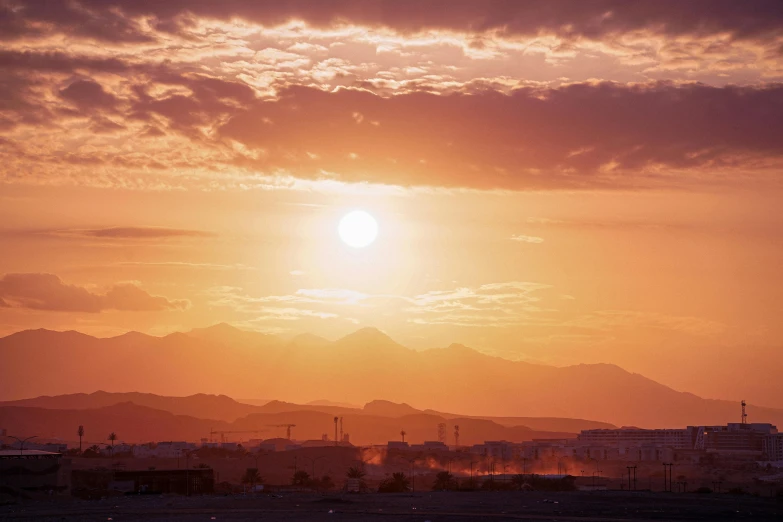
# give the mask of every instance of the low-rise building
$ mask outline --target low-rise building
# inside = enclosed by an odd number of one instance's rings
[[[724,426],[707,426],[696,428],[696,434],[694,448],[713,453],[754,454],[762,454],[765,436],[777,434],[776,426],[766,423],[730,423]]]
[[[56,494],[69,495],[71,487],[71,460],[63,457],[60,453],[24,449],[26,450],[0,450],[0,486],[31,492],[47,493],[52,492]]]
[[[434,452],[446,452],[449,450],[448,446],[444,443],[440,441],[426,441],[422,444],[415,444],[410,446],[410,449],[415,451]]]
[[[763,440],[763,453],[766,460],[783,462],[783,433],[776,433],[774,434],[767,434]]]
[[[657,446],[681,449],[693,448],[694,442],[694,427],[679,429],[643,429],[632,427],[624,427],[616,429],[601,429],[583,430],[578,437],[579,442],[583,444],[612,447],[620,450],[621,454],[625,454],[629,448],[637,448],[643,446]]]
[[[181,441],[171,441],[167,442],[161,442],[136,445],[132,447],[132,453],[135,458],[176,458],[184,456],[188,452],[196,449],[196,445],[192,443]]]

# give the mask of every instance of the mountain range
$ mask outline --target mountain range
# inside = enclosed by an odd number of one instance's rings
[[[377,329],[365,328],[332,342],[308,334],[286,341],[274,336],[244,331],[223,324],[160,337],[133,332],[110,338],[98,338],[72,331],[27,330],[0,339],[0,399],[7,400],[99,390],[115,392],[135,389],[167,397],[168,405],[145,403],[144,393],[128,396],[126,402],[153,407],[174,414],[232,422],[253,413],[251,404],[227,404],[221,394],[237,397],[278,397],[298,404],[322,398],[352,404],[369,402],[381,398],[398,403],[426,406],[438,412],[461,412],[453,417],[504,417],[593,419],[611,424],[645,427],[678,427],[701,424],[721,424],[740,420],[739,402],[706,399],[673,389],[611,364],[587,364],[559,367],[513,361],[487,355],[458,344],[417,352],[400,345]],[[783,410],[748,405],[748,414],[752,422],[771,422],[783,426]],[[201,393],[211,395],[195,412],[177,397]],[[321,413],[332,414],[340,406],[317,406]],[[313,409],[316,405],[303,405],[303,409]],[[100,407],[100,397],[91,399]]]

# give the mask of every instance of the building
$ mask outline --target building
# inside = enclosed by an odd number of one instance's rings
[[[406,442],[398,441],[388,441],[387,446],[388,450],[408,450],[410,449],[410,445]]]
[[[583,430],[578,437],[579,445],[612,448],[618,449],[621,456],[631,460],[655,460],[666,459],[669,454],[655,449],[669,448],[680,451],[684,450],[752,456],[756,454],[761,455],[764,449],[765,437],[777,434],[777,427],[767,423],[729,423],[723,426],[691,426],[681,429],[646,429],[632,428]]]
[[[620,449],[620,454],[625,454],[629,448],[635,448],[643,446],[654,446],[669,447],[677,449],[686,449],[693,448],[694,442],[694,428],[690,427],[682,429],[643,429],[631,427],[625,427],[617,429],[603,429],[583,430],[578,437],[579,443],[594,446],[606,446]]]
[[[132,447],[133,456],[137,458],[177,458],[183,456],[188,452],[197,449],[195,444],[182,441],[173,441],[169,442],[164,442],[136,445]]]
[[[694,448],[714,453],[752,454],[757,453],[762,454],[765,436],[777,434],[776,426],[766,423],[754,423],[750,424],[736,423],[730,423],[725,426],[706,426],[695,428],[696,434]]]
[[[214,470],[208,468],[198,469],[149,470],[137,471],[115,471],[113,480],[118,483],[133,483],[132,492],[139,493],[156,494],[175,493],[173,494],[192,495],[211,494],[214,490]]]
[[[170,494],[193,495],[210,494],[214,492],[214,470],[207,468],[195,469],[156,469],[129,471],[113,471],[104,469],[90,470],[74,470],[73,474],[74,490],[74,495],[84,498],[99,498],[106,496],[109,492],[127,494]]]
[[[783,433],[776,433],[774,434],[767,434],[764,438],[762,447],[764,456],[767,460],[774,461],[783,462]]]
[[[0,487],[7,487],[28,492],[51,493],[66,495],[70,495],[71,485],[71,460],[63,457],[60,453],[47,452],[38,450],[0,450]]]
[[[523,445],[502,440],[500,441],[486,441],[482,444],[477,444],[472,446],[469,451],[474,454],[491,457],[503,460],[510,460],[518,456],[522,455],[522,446]]]
[[[444,443],[440,441],[426,441],[422,444],[418,444],[412,445],[409,448],[415,451],[434,452],[446,452],[449,450],[448,446]]]

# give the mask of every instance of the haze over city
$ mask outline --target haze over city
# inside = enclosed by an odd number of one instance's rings
[[[783,183],[783,3],[776,0],[453,0],[308,0],[262,1],[0,0],[0,430],[70,441],[85,410],[102,429],[122,417],[123,442],[174,439],[197,443],[210,421],[247,430],[273,414],[269,424],[300,423],[303,439],[318,439],[332,414],[352,420],[355,445],[384,443],[404,427],[370,428],[381,416],[434,415],[408,436],[412,444],[432,439],[425,425],[478,422],[462,442],[574,438],[585,429],[693,427],[689,449],[709,452],[709,427],[750,421],[766,425],[749,444],[761,460],[783,420],[783,304]],[[141,429],[162,414],[192,418],[167,421],[171,432]]]

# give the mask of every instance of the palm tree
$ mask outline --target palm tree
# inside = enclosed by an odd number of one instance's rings
[[[442,471],[437,473],[435,481],[433,485],[433,490],[440,490],[440,491],[452,489],[453,481],[453,475],[446,471]]]
[[[98,445],[93,445],[87,449],[83,454],[84,457],[96,457],[100,456],[100,449]]]
[[[407,434],[405,430],[401,430],[400,434],[402,438],[402,442],[404,443],[405,442],[405,438],[406,434]]]
[[[346,473],[347,478],[356,479],[362,479],[367,475],[364,471],[357,467],[349,467]]]
[[[307,472],[303,470],[298,470],[300,471],[296,471],[293,477],[292,482],[293,485],[306,486],[310,483],[310,476]]]
[[[242,478],[242,484],[250,484],[251,490],[255,490],[255,485],[264,482],[264,479],[261,477],[257,468],[247,468],[246,472]]]
[[[383,481],[379,486],[378,491],[382,493],[398,493],[408,491],[410,488],[410,481],[404,473],[400,472],[394,472],[390,478]]]
[[[109,439],[111,443],[111,454],[113,457],[113,447],[114,443],[117,439],[118,438],[115,432],[111,432],[108,437],[108,441]]]
[[[363,492],[367,490],[367,485],[364,479],[367,473],[358,467],[349,467],[346,473],[346,477],[350,480],[355,480],[359,491]]]
[[[85,431],[83,425],[80,425],[77,430],[77,434],[79,438],[79,452],[81,455],[82,451],[82,440],[85,433]]]

